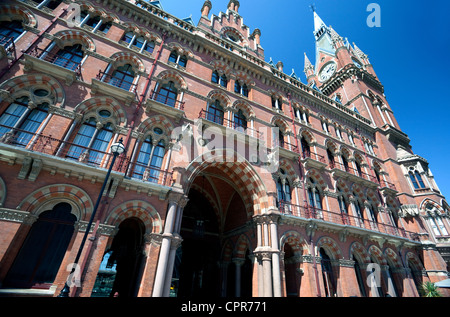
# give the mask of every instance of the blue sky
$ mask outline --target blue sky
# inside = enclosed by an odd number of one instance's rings
[[[316,11],[326,24],[331,26],[343,37],[347,37],[350,43],[354,42],[367,55],[385,89],[385,93],[402,130],[410,137],[413,151],[428,160],[430,168],[443,195],[450,195],[450,171],[449,166],[450,148],[448,139],[450,135],[450,101],[446,95],[450,89],[450,68],[449,64],[450,38],[446,15],[450,9],[450,1],[444,0],[422,1],[414,0],[374,0],[370,1],[362,0],[240,0],[240,13],[251,32],[258,27],[261,31],[261,44],[265,51],[266,62],[271,58],[276,63],[281,60],[284,65],[284,70],[289,76],[293,68],[302,82],[306,82],[303,70],[305,52],[313,63],[315,59],[313,28],[313,14],[309,6],[314,3]],[[161,0],[164,10],[179,18],[191,17],[196,25],[199,21],[204,0]],[[370,3],[376,3],[380,6],[381,18],[381,26],[372,28],[367,25],[367,18],[370,13],[366,10]],[[217,14],[221,11],[225,12],[229,0],[211,0],[213,7],[210,13]]]

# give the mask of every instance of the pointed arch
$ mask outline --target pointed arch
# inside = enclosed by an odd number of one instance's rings
[[[65,106],[66,97],[65,92],[62,85],[53,77],[45,74],[36,73],[32,74],[24,75],[17,76],[7,80],[0,85],[0,90],[6,90],[10,98],[14,99],[25,90],[27,90],[31,87],[35,88],[37,87],[42,88],[46,88],[50,90],[50,94],[53,97],[52,104],[57,107],[61,108]]]
[[[255,118],[256,116],[254,111],[250,104],[247,101],[243,100],[237,100],[233,103],[232,107],[233,109],[238,110],[242,110],[243,114],[247,117],[245,118]]]
[[[231,240],[227,240],[224,245],[222,249],[222,261],[226,263],[230,263],[232,260],[234,246]]]
[[[76,216],[78,220],[88,220],[93,210],[93,203],[89,195],[82,189],[76,186],[67,184],[54,184],[52,185],[48,185],[34,191],[21,201],[16,209],[29,212],[32,214],[37,214],[55,205],[60,202],[68,202],[72,207],[72,213]]]
[[[316,244],[318,249],[322,247],[323,248],[325,249],[330,257],[335,260],[341,259],[343,255],[341,250],[337,243],[336,244],[335,240],[327,236],[326,236],[319,238]]]
[[[131,200],[122,203],[114,208],[105,220],[105,223],[109,225],[118,227],[125,219],[133,217],[140,219],[144,224],[146,229],[146,233],[162,233],[163,228],[161,218],[157,210],[149,203],[145,201],[139,200]]]
[[[297,232],[292,230],[284,233],[280,240],[280,250],[283,250],[285,245],[289,245],[294,253],[294,255],[298,256],[305,255],[309,253],[309,250],[308,245],[303,237]]]
[[[115,68],[122,66],[126,64],[130,64],[133,68],[134,71],[139,72],[145,72],[145,66],[141,58],[136,55],[136,54],[129,52],[115,52],[110,58],[112,61],[111,65]]]
[[[251,250],[251,244],[249,239],[246,235],[242,234],[241,234],[236,242],[234,255],[237,259],[238,258],[244,259],[246,255],[246,251],[249,250]]]
[[[37,26],[37,20],[34,14],[26,8],[22,6],[14,5],[1,5],[0,8],[0,16],[3,16],[2,17],[2,21],[5,21],[3,19],[7,19],[6,21],[12,21],[13,20],[17,18],[21,19],[23,24],[24,24],[32,28],[36,28]]]
[[[325,181],[318,170],[312,168],[308,170],[307,170],[305,174],[305,182],[308,182],[308,179],[311,178],[313,179],[322,191],[327,189],[327,185]]]
[[[72,46],[76,44],[81,44],[84,50],[95,52],[96,48],[95,44],[92,38],[88,34],[83,31],[79,30],[63,30],[54,34],[57,46],[62,49],[66,46]]]
[[[291,131],[290,127],[285,120],[281,117],[276,115],[277,116],[273,116],[271,120],[271,125],[273,126],[277,126],[281,129],[283,133],[290,133]]]
[[[397,253],[393,250],[390,248],[386,248],[384,251],[384,256],[387,262],[392,264],[394,268],[401,268],[402,266],[401,260]]]
[[[74,111],[83,115],[88,113],[92,111],[95,111],[103,107],[107,107],[108,109],[112,110],[112,116],[118,124],[116,125],[126,126],[127,120],[126,114],[123,108],[117,100],[112,97],[101,96],[99,97],[94,97],[86,100],[82,102],[75,107]]]
[[[354,255],[363,263],[367,264],[371,262],[370,256],[369,255],[367,251],[364,247],[360,242],[353,242],[350,247],[349,253],[350,257],[349,257],[351,260],[352,256],[353,255]]]
[[[214,102],[215,100],[219,100],[219,101],[223,107],[231,107],[231,101],[227,95],[221,91],[219,90],[213,90],[208,93],[207,98],[210,102]]]
[[[255,214],[261,214],[266,212],[269,207],[269,200],[267,194],[266,188],[259,175],[245,158],[233,151],[225,149],[214,149],[216,150],[206,152],[192,160],[192,161],[186,169],[181,182],[185,193],[188,193],[196,177],[202,173],[202,171],[209,167],[217,167],[227,174],[237,187],[243,199],[244,203],[247,208],[247,214],[250,218]]]
[[[379,265],[385,265],[387,264],[386,260],[383,255],[382,251],[376,246],[375,245],[371,245],[368,249],[368,253],[370,257],[371,255],[371,260],[375,260]]]
[[[172,123],[166,116],[162,115],[156,115],[146,119],[145,121],[141,122],[137,129],[137,132],[141,133],[145,133],[149,131],[155,127],[160,127],[163,131],[165,136],[170,137],[174,128],[174,126]]]
[[[174,70],[166,70],[161,72],[157,75],[157,79],[160,84],[160,85],[168,83],[170,81],[174,82],[176,88],[185,90],[186,88],[187,90],[187,84],[183,77],[176,71]]]

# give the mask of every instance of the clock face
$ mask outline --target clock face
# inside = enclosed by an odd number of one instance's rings
[[[335,63],[333,62],[331,63],[329,63],[324,66],[319,75],[319,80],[320,82],[324,82],[331,78],[335,72],[337,67]]]
[[[359,68],[363,67],[362,66],[361,63],[357,60],[356,59],[352,59],[352,60],[356,67],[357,66]]]

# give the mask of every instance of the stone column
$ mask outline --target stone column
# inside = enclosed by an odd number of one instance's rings
[[[178,202],[180,198],[180,194],[174,193],[169,193],[169,206],[166,218],[166,221],[163,235],[162,236],[162,241],[160,253],[155,280],[154,284],[153,297],[162,297],[164,294],[164,286],[168,269],[169,258],[171,245],[171,241],[173,238],[173,234],[172,234],[175,222],[176,216],[176,211],[178,206]]]
[[[278,242],[278,234],[277,230],[279,215],[273,213],[270,218],[270,232],[271,236],[272,258],[273,284],[274,297],[281,297],[281,282],[280,261],[280,252]]]
[[[241,258],[236,258],[231,261],[235,264],[235,297],[241,297],[241,269],[245,261],[245,259]]]

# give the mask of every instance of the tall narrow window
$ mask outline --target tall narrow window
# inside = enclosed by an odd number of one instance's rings
[[[169,62],[176,64],[184,68],[187,66],[187,59],[186,55],[181,55],[175,50],[173,50],[170,55],[169,58]]]
[[[115,86],[123,89],[129,91],[133,85],[134,80],[135,76],[135,72],[130,64],[127,64],[120,66],[115,69],[109,79],[106,80],[108,83]]]
[[[332,268],[331,261],[330,257],[328,256],[323,248],[320,248],[321,265],[322,271],[323,280],[325,291],[326,297],[334,297],[336,296],[335,289],[335,283],[334,276]]]
[[[247,120],[244,114],[240,108],[234,115],[234,127],[235,129],[240,131],[243,132],[247,129]]]
[[[156,98],[156,102],[157,101],[172,107],[175,107],[176,101],[177,101],[178,91],[173,81],[169,81],[169,82],[163,85],[162,85]]]
[[[222,106],[221,105],[219,100],[215,100],[215,102],[209,105],[207,119],[218,124],[223,125],[224,115],[224,111]]]
[[[246,97],[248,97],[249,91],[248,87],[245,83],[241,85],[237,79],[235,82],[235,87],[234,89],[235,93],[241,94],[242,95]]]
[[[365,288],[365,285],[364,280],[361,273],[361,268],[359,262],[355,257],[353,254],[354,267],[355,273],[357,280],[361,296],[364,297],[368,296],[367,295]]]
[[[29,142],[34,134],[42,123],[48,113],[49,106],[48,103],[44,103],[40,104],[31,110],[28,107],[29,100],[28,97],[21,97],[11,104],[0,117],[0,137],[3,137],[7,132],[12,132],[14,136],[11,135],[13,141],[11,143],[16,145],[25,147]]]
[[[67,46],[57,52],[52,62],[54,64],[65,68],[70,70],[75,71],[80,64],[83,59],[84,54],[82,50],[82,46],[80,44],[76,44],[72,46]]]
[[[142,179],[149,182],[158,183],[165,152],[165,145],[163,140],[158,140],[155,147],[152,136],[148,136],[145,140],[141,146],[138,157],[136,161],[136,165],[133,173],[133,177],[137,178]]]
[[[345,171],[348,172],[349,172],[349,167],[347,158],[343,155],[342,158],[343,166]]]
[[[214,83],[221,85],[221,86],[226,88],[228,83],[228,80],[226,75],[224,74],[220,75],[216,70],[214,72],[213,70],[211,81]]]
[[[304,136],[301,137],[301,142],[303,158],[307,158],[311,157],[311,151],[310,146]]]
[[[329,163],[330,168],[334,168],[335,166],[335,159],[333,154],[329,148],[327,148],[327,155]]]
[[[102,163],[101,161],[107,149],[113,134],[111,123],[108,123],[101,128],[97,127],[97,121],[93,118],[91,118],[81,126],[66,156],[68,158],[79,160],[98,165]]]

